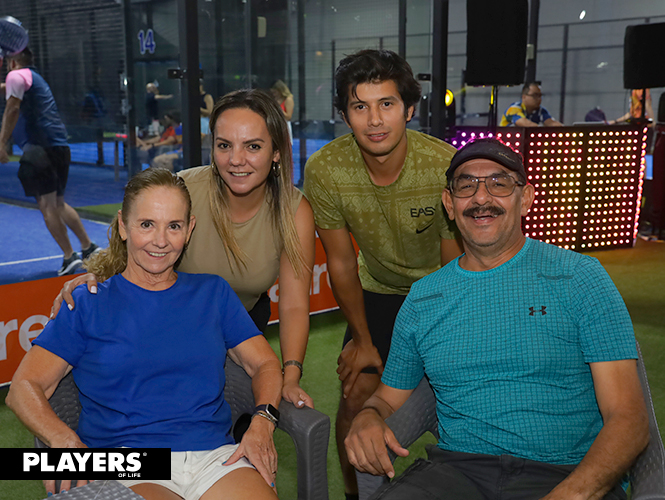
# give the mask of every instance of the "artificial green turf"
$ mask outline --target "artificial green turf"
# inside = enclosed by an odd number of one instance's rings
[[[95,220],[100,220],[110,222],[121,207],[121,203],[117,203],[113,204],[110,204],[76,207],[76,210],[82,215]]]
[[[654,402],[657,418],[661,423],[661,435],[665,429],[665,244],[639,240],[634,248],[591,253],[595,257],[599,259],[614,281],[622,295],[630,312],[634,325],[636,336],[641,346]],[[331,416],[332,431],[328,451],[328,470],[329,492],[331,499],[343,499],[343,488],[334,437],[334,422],[340,391],[335,371],[344,331],[346,326],[339,311],[312,317],[310,340],[304,366],[303,388],[312,396],[317,409]],[[285,433],[278,431],[275,436],[280,461],[277,478],[278,493],[281,499],[295,499],[297,494],[295,449],[290,439]],[[33,447],[32,437],[4,405],[4,391],[0,391],[0,447]],[[3,481],[0,485],[0,498],[27,500],[43,498],[43,489],[38,481]],[[410,447],[411,456],[406,459],[397,459],[396,468],[398,473],[402,471],[418,456],[424,456],[424,445],[435,441],[428,435]],[[277,353],[279,348],[277,326],[270,326],[265,335]]]

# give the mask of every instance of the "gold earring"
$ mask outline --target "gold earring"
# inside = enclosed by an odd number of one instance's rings
[[[275,162],[273,162],[272,165],[272,172],[274,176],[274,177],[279,178],[281,173],[281,166],[279,163]]]

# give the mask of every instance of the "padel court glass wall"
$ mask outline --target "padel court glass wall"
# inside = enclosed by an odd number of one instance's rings
[[[457,124],[486,126],[490,88],[464,86],[466,58],[466,0],[134,0],[3,0],[0,13],[18,18],[29,31],[36,67],[50,84],[69,133],[73,162],[94,169],[114,169],[114,182],[124,184],[128,176],[147,165],[131,146],[136,136],[145,138],[163,131],[149,117],[146,86],[152,82],[158,90],[157,119],[172,113],[183,122],[183,157],[173,161],[176,170],[207,162],[211,146],[199,113],[199,76],[204,90],[215,99],[232,90],[251,86],[267,89],[280,78],[294,94],[295,106],[293,117],[294,183],[301,182],[303,165],[309,155],[334,138],[349,131],[333,106],[335,67],[344,56],[362,48],[384,48],[403,53],[417,74],[421,75],[424,96],[432,92],[427,76],[432,74],[436,3],[448,11],[447,56],[445,63],[447,86],[454,93]],[[661,0],[600,0],[593,2],[540,0],[536,79],[542,81],[543,105],[566,124],[582,121],[588,111],[599,106],[611,120],[628,111],[628,92],[623,87],[623,36],[628,25],[665,21],[665,7]],[[501,87],[498,96],[499,114],[520,96],[520,88]],[[419,107],[409,127],[426,130],[426,107]],[[663,89],[651,89],[655,108]],[[99,198],[99,204],[121,201]],[[5,65],[0,72],[3,82],[7,70]]]

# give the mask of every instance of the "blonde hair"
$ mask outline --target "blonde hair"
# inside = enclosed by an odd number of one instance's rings
[[[285,99],[289,97],[293,97],[293,95],[290,90],[288,86],[281,80],[277,80],[273,85],[273,86],[270,88],[275,90],[281,95],[283,99]]]
[[[187,207],[186,221],[189,225],[191,210],[191,199],[183,179],[166,169],[152,167],[135,175],[126,186],[121,209],[124,224],[128,224],[128,217],[138,196],[146,190],[155,187],[173,187],[179,190],[186,202]],[[120,237],[118,216],[116,214],[108,231],[109,247],[90,257],[84,264],[84,268],[95,275],[99,281],[104,281],[111,277],[124,271],[127,265],[128,255],[126,241]],[[185,248],[175,264],[176,269],[184,256]]]
[[[210,128],[214,143],[216,122],[223,112],[232,109],[248,109],[256,113],[264,119],[271,139],[273,151],[280,151],[280,164],[274,164],[266,182],[266,197],[272,217],[272,226],[279,239],[279,244],[284,250],[297,276],[301,276],[302,270],[307,268],[295,223],[295,212],[294,205],[298,190],[293,186],[292,173],[292,154],[290,138],[287,123],[281,110],[272,97],[264,91],[256,89],[244,89],[229,93],[218,100],[210,116]],[[229,209],[229,192],[215,164],[213,151],[211,155],[211,182],[209,197],[213,221],[218,234],[223,243],[228,260],[237,267],[241,273],[247,268],[247,255],[240,247],[235,237]]]

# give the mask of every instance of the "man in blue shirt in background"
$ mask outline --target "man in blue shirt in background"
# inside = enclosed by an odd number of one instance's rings
[[[546,108],[541,106],[542,94],[539,84],[534,82],[528,82],[523,86],[521,100],[511,104],[502,117],[499,125],[503,127],[508,126],[531,127],[539,126],[541,123],[545,126],[562,126],[562,124],[553,118]]]
[[[534,199],[534,188],[527,181],[521,156],[495,139],[480,139],[464,147],[454,156],[447,174],[450,183],[443,193],[444,206],[462,234],[465,254],[414,284],[397,317],[390,352],[380,385],[355,418],[345,442],[350,463],[366,473],[395,476],[385,445],[401,456],[407,455],[383,420],[404,404],[425,374],[435,393],[440,442],[429,451],[429,460],[418,462],[374,497],[387,500],[451,498],[469,500],[496,498],[508,500],[626,499],[621,479],[648,442],[648,419],[636,367],[637,354],[631,319],[619,293],[598,260],[523,236],[520,219],[527,214]]]
[[[27,46],[22,52],[8,57],[8,72],[5,83],[6,101],[0,132],[0,163],[8,163],[7,145],[11,136],[23,152],[18,174],[26,196],[34,196],[50,233],[65,255],[58,276],[72,274],[88,257],[99,250],[98,246],[90,240],[77,212],[63,200],[68,177],[71,155],[67,140],[67,133],[58,111],[51,89],[44,79],[33,68],[33,54]],[[67,226],[72,230],[81,243],[81,256],[73,250],[67,232]]]

